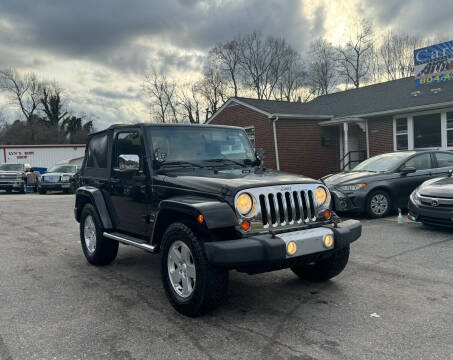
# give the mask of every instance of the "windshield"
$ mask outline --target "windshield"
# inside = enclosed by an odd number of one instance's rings
[[[1,165],[0,166],[0,171],[23,171],[24,167],[24,165],[22,164],[3,164]]]
[[[69,173],[74,173],[77,171],[76,166],[70,165],[56,165],[48,170],[47,172]]]
[[[245,131],[238,129],[234,129],[210,127],[203,127],[194,125],[190,127],[148,127],[148,133],[151,137],[154,151],[158,148],[161,151],[167,154],[165,163],[178,162],[189,162],[194,163],[220,159],[233,163],[238,162],[255,161],[254,152]]]
[[[366,160],[357,165],[352,171],[371,171],[375,172],[382,171],[387,171],[395,169],[400,163],[413,154],[411,153],[387,153],[389,154],[384,154],[373,157]]]

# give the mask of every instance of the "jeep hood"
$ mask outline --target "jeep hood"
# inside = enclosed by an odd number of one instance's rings
[[[215,171],[211,169],[195,169],[192,171],[187,171],[176,172],[178,171],[166,172],[164,180],[167,186],[190,190],[194,190],[211,193],[234,193],[240,190],[249,188],[289,184],[320,183],[319,181],[303,176],[269,170],[264,171],[259,169],[256,170],[250,169],[219,169]]]

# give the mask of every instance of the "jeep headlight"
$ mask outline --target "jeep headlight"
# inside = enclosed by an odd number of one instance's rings
[[[319,206],[323,205],[328,201],[329,195],[325,188],[320,186],[315,191],[315,199],[317,203]]]
[[[248,193],[241,193],[236,199],[235,205],[237,210],[239,214],[243,216],[247,216],[248,215],[253,216],[256,211],[256,200],[253,196]]]
[[[64,182],[69,182],[71,178],[71,176],[69,175],[62,175],[61,177],[61,181]]]
[[[366,185],[367,184],[361,183],[359,184],[350,184],[344,185],[339,187],[340,190],[345,191],[355,191],[363,189]]]

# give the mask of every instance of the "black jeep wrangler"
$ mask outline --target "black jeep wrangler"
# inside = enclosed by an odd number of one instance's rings
[[[339,274],[347,264],[350,250],[349,245],[361,236],[361,223],[353,220],[342,222],[330,209],[331,197],[327,188],[317,180],[262,168],[262,151],[254,152],[245,130],[233,127],[194,125],[116,125],[90,136],[81,171],[81,184],[76,193],[75,216],[80,225],[81,244],[88,262],[95,265],[107,265],[116,258],[119,243],[131,245],[152,253],[161,253],[162,279],[169,300],[178,311],[188,316],[197,316],[216,306],[226,298],[229,270],[233,269],[251,274],[289,268],[300,278],[311,281],[325,281]]]

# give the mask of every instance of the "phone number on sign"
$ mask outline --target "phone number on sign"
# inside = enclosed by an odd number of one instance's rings
[[[422,77],[416,79],[417,83],[420,84],[427,84],[441,82],[446,81],[453,80],[453,72],[449,72],[451,73],[445,73],[437,75]]]

